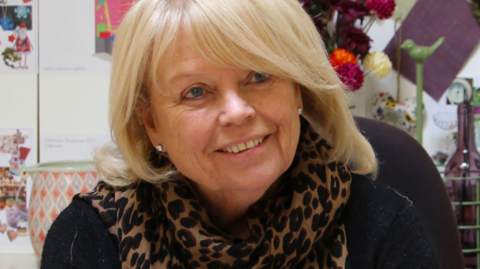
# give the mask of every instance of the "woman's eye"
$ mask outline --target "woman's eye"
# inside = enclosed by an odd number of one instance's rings
[[[253,83],[263,82],[266,81],[269,77],[269,75],[262,73],[255,73],[255,74],[252,78],[250,82]]]
[[[205,91],[203,88],[197,87],[196,88],[192,88],[186,95],[185,97],[189,98],[193,98],[194,99],[199,98],[203,96]]]

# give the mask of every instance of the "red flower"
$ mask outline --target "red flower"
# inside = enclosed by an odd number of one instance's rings
[[[342,15],[347,23],[353,23],[358,19],[363,20],[364,17],[370,13],[370,10],[363,4],[359,2],[353,2],[349,0],[343,0],[337,4],[334,8]]]
[[[338,75],[342,82],[350,88],[350,90],[354,91],[358,90],[362,87],[364,80],[364,76],[363,72],[357,64],[350,63],[346,63],[336,68],[336,71]]]
[[[356,54],[360,55],[362,59],[367,55],[370,49],[370,43],[371,39],[364,33],[362,29],[351,26],[344,26],[340,33],[344,40],[340,43],[339,47],[344,48]]]
[[[11,41],[13,43],[15,40],[15,35],[11,34],[13,35],[9,35],[8,39],[10,43]]]
[[[396,6],[395,0],[367,0],[366,3],[366,7],[370,10],[376,12],[377,15],[379,19],[386,19],[391,17],[392,16]]]
[[[340,48],[338,48],[333,51],[330,55],[329,59],[332,66],[335,67],[339,66],[346,63],[352,63],[357,64],[358,62],[355,55],[347,50]]]

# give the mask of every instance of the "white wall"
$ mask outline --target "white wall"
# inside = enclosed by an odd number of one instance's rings
[[[109,136],[108,115],[108,100],[109,76],[83,76],[65,75],[61,76],[45,75],[41,75],[39,79],[40,99],[40,161],[45,162],[64,160],[92,159],[92,147],[107,141]],[[86,141],[95,139],[98,141]]]

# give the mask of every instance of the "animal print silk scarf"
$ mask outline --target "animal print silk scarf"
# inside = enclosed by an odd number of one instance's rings
[[[86,194],[79,194],[73,199],[83,199],[97,210],[107,229],[118,242],[120,260],[123,268],[320,268],[344,268],[347,254],[345,227],[338,220],[350,196],[351,174],[343,163],[337,162],[323,164],[321,160],[332,154],[333,149],[303,120],[298,149],[292,165],[282,176],[282,185],[275,200],[261,200],[251,206],[247,214],[250,237],[246,240],[235,239],[229,231],[219,226],[215,218],[200,203],[188,179],[180,177],[174,180],[161,183],[157,186],[141,181],[126,187],[113,187],[103,182],[99,183],[93,192]]]

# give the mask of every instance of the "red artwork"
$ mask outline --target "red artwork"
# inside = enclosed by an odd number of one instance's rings
[[[27,29],[25,23],[21,23],[20,27],[19,28],[19,33],[13,47],[15,54],[20,55],[24,60],[24,64],[22,67],[22,62],[20,59],[19,63],[19,67],[22,68],[27,68],[27,54],[30,54],[33,49],[32,43],[30,41],[27,35]]]

